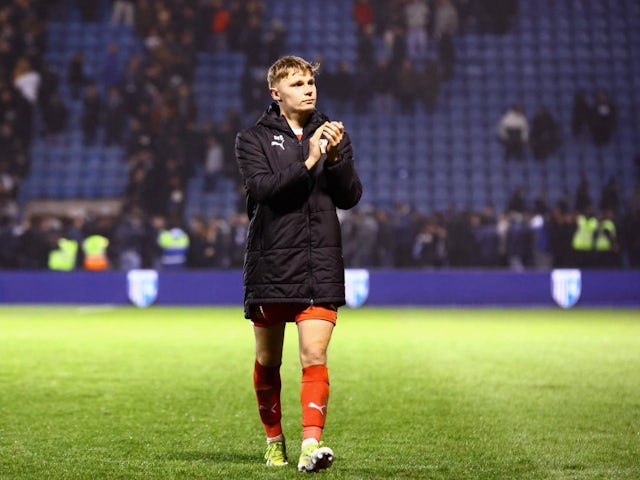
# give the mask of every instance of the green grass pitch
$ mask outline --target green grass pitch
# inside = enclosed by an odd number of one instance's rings
[[[469,309],[365,309],[341,310],[328,357],[332,387],[324,439],[336,452],[335,465],[320,476],[339,479],[634,479],[640,479],[640,310]],[[289,441],[290,466],[272,470],[263,465],[264,440],[252,390],[253,336],[240,308],[18,307],[0,306],[0,479],[274,479],[299,478],[296,468],[300,436],[299,378],[295,326],[288,326],[282,373],[284,428]]]

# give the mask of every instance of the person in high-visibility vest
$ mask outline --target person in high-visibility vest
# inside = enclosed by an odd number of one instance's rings
[[[616,226],[613,219],[614,215],[612,210],[604,210],[596,232],[595,241],[595,246],[596,266],[606,268],[613,268],[621,266],[618,253],[619,249],[617,239],[616,230]]]
[[[598,220],[588,210],[587,212],[578,214],[576,218],[576,230],[573,237],[572,245],[575,256],[575,265],[582,268],[587,268],[593,266],[594,239],[598,225]]]
[[[189,235],[181,228],[177,226],[171,228],[166,228],[160,231],[158,238],[158,244],[162,250],[161,263],[161,268],[182,268],[186,266],[187,252],[190,242]]]
[[[83,266],[86,270],[99,271],[105,270],[109,268],[109,262],[107,254],[107,249],[109,245],[109,240],[103,236],[96,233],[85,238],[82,242],[82,249],[84,256]]]
[[[57,248],[50,252],[48,260],[48,266],[50,270],[63,271],[70,271],[75,269],[76,265],[78,250],[78,243],[76,240],[64,238],[59,238],[57,242]]]

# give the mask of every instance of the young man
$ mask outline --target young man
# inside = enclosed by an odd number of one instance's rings
[[[316,109],[315,73],[318,67],[299,57],[286,56],[279,59],[269,68],[267,81],[273,102],[255,125],[239,133],[236,140],[236,156],[247,194],[247,210],[250,221],[244,267],[245,317],[252,321],[255,339],[254,384],[261,418],[267,437],[266,463],[270,466],[287,466],[285,443],[281,425],[280,370],[286,322],[295,322],[297,326],[302,377],[300,395],[302,407],[302,447],[298,467],[300,472],[313,472],[330,467],[334,452],[320,442],[326,417],[329,394],[329,380],[327,368],[327,351],[337,316],[337,308],[345,304],[344,277],[340,227],[335,208],[350,209],[357,204],[362,194],[362,186],[354,166],[351,142],[341,122],[331,121]]]

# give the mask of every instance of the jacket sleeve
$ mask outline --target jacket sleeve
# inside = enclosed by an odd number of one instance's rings
[[[293,162],[285,168],[276,172],[273,171],[257,136],[254,132],[248,130],[237,134],[235,149],[239,169],[249,194],[259,203],[275,203],[286,202],[292,195],[309,194],[311,190],[311,176],[303,162]]]
[[[329,187],[329,193],[336,207],[345,210],[354,207],[359,201],[362,195],[363,187],[355,168],[352,145],[349,136],[345,132],[345,136],[339,147],[338,160],[333,163],[325,162],[324,166]]]

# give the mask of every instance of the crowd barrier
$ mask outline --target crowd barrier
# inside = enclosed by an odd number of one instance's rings
[[[348,305],[353,308],[365,305],[378,306],[423,306],[446,307],[450,306],[559,307],[640,307],[640,271],[596,271],[558,270],[546,272],[519,272],[488,270],[399,271],[395,270],[347,270],[346,280]],[[238,271],[194,271],[158,272],[146,270],[127,272],[36,272],[30,271],[0,272],[0,304],[106,304],[121,305],[132,304],[142,307],[153,305],[183,305],[187,306],[242,305],[242,273]]]

